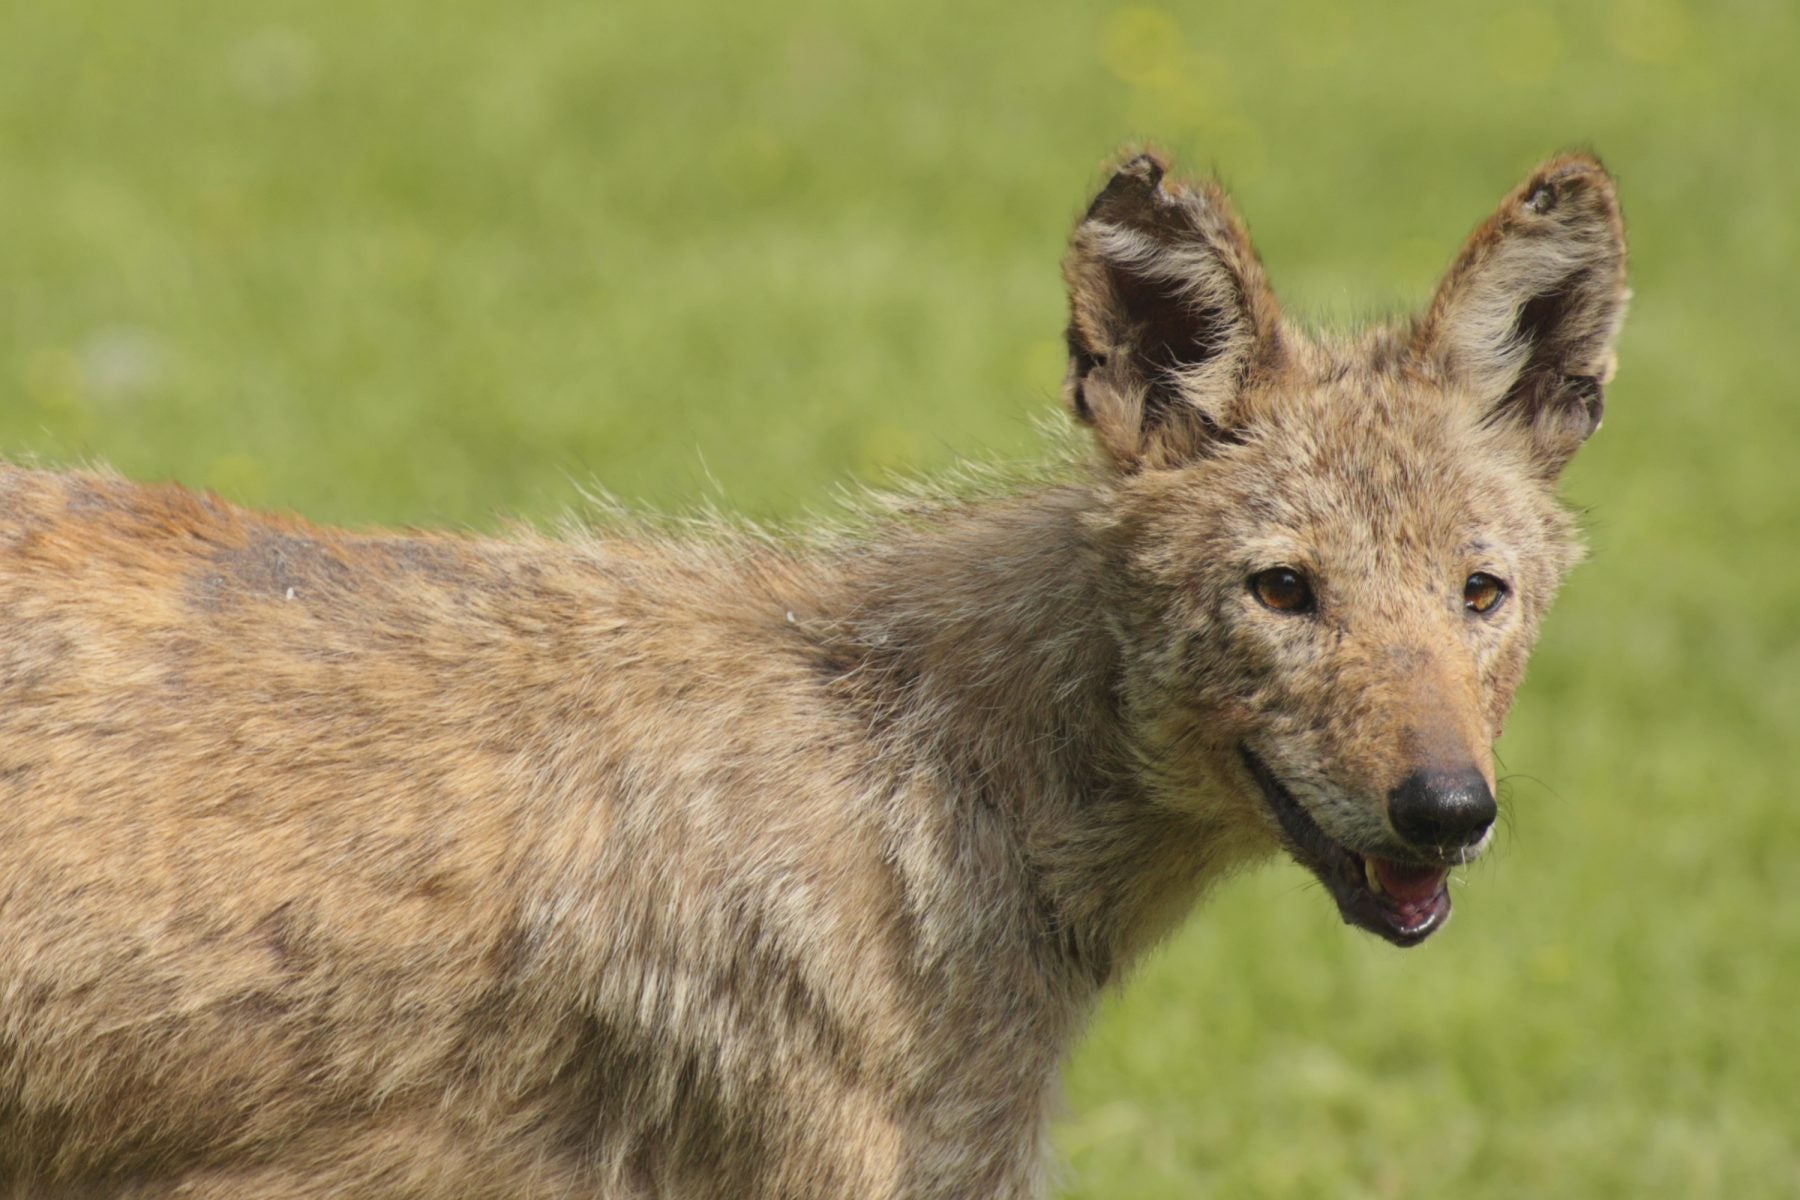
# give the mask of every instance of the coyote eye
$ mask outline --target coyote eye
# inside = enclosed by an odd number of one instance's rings
[[[1277,567],[1262,571],[1252,576],[1249,582],[1252,592],[1263,605],[1273,610],[1286,613],[1303,613],[1312,611],[1315,603],[1312,589],[1305,575],[1291,568]]]
[[[1465,583],[1463,594],[1463,605],[1467,611],[1482,615],[1490,613],[1498,607],[1505,598],[1509,590],[1506,584],[1496,577],[1478,572],[1469,576]]]

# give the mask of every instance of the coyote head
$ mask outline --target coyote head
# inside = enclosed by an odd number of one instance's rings
[[[1121,703],[1142,778],[1155,799],[1246,842],[1277,841],[1326,884],[1346,920],[1404,946],[1420,942],[1448,919],[1447,869],[1484,851],[1496,816],[1492,750],[1546,606],[1580,552],[1573,523],[1553,496],[1558,473],[1599,423],[1626,297],[1624,238],[1611,178],[1592,157],[1560,156],[1535,171],[1468,240],[1421,317],[1340,342],[1310,338],[1283,320],[1244,228],[1215,184],[1176,185],[1149,154],[1119,168],[1076,227],[1065,269],[1072,304],[1065,402],[1096,439],[1105,468],[1105,544],[1115,556],[1113,618],[1125,659]]]

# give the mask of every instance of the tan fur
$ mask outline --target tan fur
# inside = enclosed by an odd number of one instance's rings
[[[646,534],[495,539],[346,533],[93,473],[0,472],[0,1193],[21,1196],[899,1198],[1039,1196],[1054,1076],[1101,990],[1223,875],[1286,841],[1239,753],[1253,749],[1330,835],[1356,847],[1391,847],[1383,797],[1419,763],[1489,754],[1544,607],[1578,551],[1550,483],[1591,425],[1623,298],[1623,249],[1609,181],[1591,159],[1551,162],[1475,234],[1424,319],[1347,342],[1316,342],[1283,321],[1222,192],[1175,187],[1148,156],[1125,164],[1074,234],[1070,406],[1098,435],[1098,464],[1058,482],[903,511],[862,534],[800,547],[725,533],[687,543]],[[1318,579],[1319,612],[1305,619],[1260,608],[1245,579],[1271,562],[1303,566]],[[1471,621],[1457,591],[1474,569],[1503,573],[1513,594],[1492,620]]]

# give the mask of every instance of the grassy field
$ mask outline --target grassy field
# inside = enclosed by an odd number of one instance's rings
[[[1034,454],[1061,375],[1059,255],[1067,227],[1114,146],[1147,137],[1228,180],[1292,311],[1335,325],[1420,304],[1461,235],[1539,158],[1568,144],[1597,147],[1619,174],[1631,230],[1636,298],[1603,431],[1575,463],[1565,492],[1587,512],[1595,552],[1554,613],[1501,753],[1511,782],[1504,844],[1462,886],[1451,932],[1408,955],[1340,927],[1326,896],[1289,864],[1232,883],[1108,1005],[1072,1068],[1060,1139],[1070,1197],[1792,1197],[1800,1194],[1800,804],[1787,792],[1800,774],[1800,220],[1800,9],[1778,0],[1481,5],[1304,3],[1124,7],[1066,2],[519,3],[65,1],[8,5],[0,19],[0,450],[60,462],[92,460],[339,522],[492,526],[503,513],[550,519],[597,483],[631,504],[674,511],[712,505],[785,520],[826,504],[833,484]]]

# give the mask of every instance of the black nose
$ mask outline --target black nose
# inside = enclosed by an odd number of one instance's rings
[[[1495,800],[1482,774],[1473,768],[1457,770],[1426,770],[1413,773],[1388,795],[1388,815],[1393,828],[1407,842],[1422,847],[1457,848],[1473,844],[1480,839],[1497,816]]]

